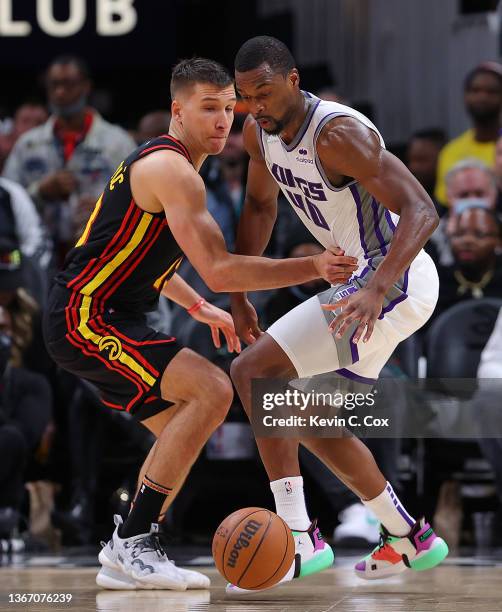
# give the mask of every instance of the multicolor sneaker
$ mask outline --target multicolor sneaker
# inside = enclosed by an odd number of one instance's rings
[[[324,570],[332,566],[334,559],[334,553],[331,547],[324,541],[317,524],[317,519],[315,519],[307,530],[303,531],[299,531],[291,530],[295,541],[295,558],[291,567],[281,581],[272,587],[266,589],[254,590],[250,590],[242,589],[229,583],[226,588],[227,595],[234,597],[241,597],[263,592],[279,585],[297,578],[302,578]]]
[[[393,536],[381,525],[381,538],[378,546],[355,566],[355,572],[360,578],[368,580],[383,578],[400,573],[408,568],[418,571],[430,569],[442,562],[448,554],[448,547],[445,541],[436,535],[430,525],[422,518],[415,523],[408,536]]]

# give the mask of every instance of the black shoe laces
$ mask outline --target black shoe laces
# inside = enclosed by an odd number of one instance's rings
[[[159,557],[168,559],[165,551],[165,547],[167,544],[167,539],[163,533],[159,532],[155,532],[145,536],[143,536],[134,540],[132,546],[133,550],[139,549],[139,553],[148,552],[156,552]]]
[[[378,551],[382,550],[387,545],[389,538],[390,534],[380,531],[379,542],[378,547]]]

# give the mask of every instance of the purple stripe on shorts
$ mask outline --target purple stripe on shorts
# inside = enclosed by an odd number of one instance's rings
[[[377,379],[373,379],[360,376],[344,368],[336,370],[335,369],[335,373],[357,382],[374,385],[377,381]]]
[[[355,334],[357,330],[357,328],[356,328],[353,333],[349,340],[351,352],[352,359],[352,363],[359,361],[359,355],[358,351],[357,344],[353,342],[353,339]]]
[[[373,216],[375,229],[375,234],[379,242],[381,252],[384,257],[387,253],[387,250],[384,238],[381,232],[380,225],[379,227],[378,205],[374,197],[373,199],[372,197],[371,204],[373,212]]]
[[[409,296],[406,294],[408,283],[409,267],[404,274],[403,285],[402,289],[403,293],[397,298],[389,302],[386,307],[383,308],[379,317],[380,320],[383,319],[384,315],[394,309],[394,307],[406,299]]]
[[[365,255],[365,259],[369,258],[368,257],[368,249],[365,241],[364,230],[364,226],[362,212],[362,205],[359,193],[357,189],[356,185],[350,185],[349,188],[355,201],[357,213],[357,217],[359,228],[360,241]]]
[[[410,268],[407,268],[404,274],[403,287],[402,289],[404,293],[406,293],[408,285],[408,280],[409,272]]]
[[[390,212],[387,208],[385,211],[385,216],[390,228],[394,234],[396,227],[392,219],[392,217]]]

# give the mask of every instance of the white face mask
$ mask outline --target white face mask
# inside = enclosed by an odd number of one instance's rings
[[[53,115],[66,119],[76,115],[80,113],[85,107],[87,103],[87,97],[84,93],[78,100],[71,104],[65,106],[52,104],[49,105],[50,111]]]
[[[465,198],[460,198],[452,201],[452,208],[455,214],[459,215],[466,211],[466,210],[478,208],[490,210],[492,207],[489,198],[470,197]]]

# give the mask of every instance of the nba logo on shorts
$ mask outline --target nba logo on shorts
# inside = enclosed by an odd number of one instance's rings
[[[290,481],[286,481],[285,484],[285,488],[286,492],[288,495],[292,493],[292,487]]]

